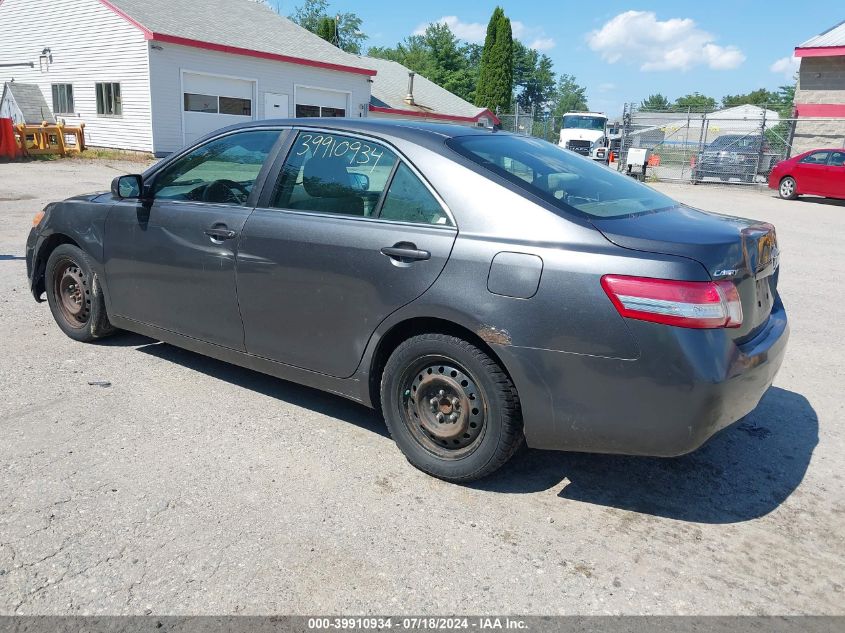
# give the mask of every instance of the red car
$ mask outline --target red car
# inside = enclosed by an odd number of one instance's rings
[[[770,172],[768,184],[769,188],[778,190],[780,197],[791,200],[805,194],[834,198],[845,199],[845,149],[815,149],[778,163]]]

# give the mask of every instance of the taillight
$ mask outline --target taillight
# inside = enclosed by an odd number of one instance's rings
[[[743,318],[741,301],[735,285],[729,281],[705,282],[694,282],[615,275],[604,275],[601,280],[601,285],[619,312],[623,317],[688,328],[735,328],[741,326]]]

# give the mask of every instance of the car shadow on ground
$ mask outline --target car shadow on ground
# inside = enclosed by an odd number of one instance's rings
[[[136,334],[128,334],[103,340],[105,345],[107,340],[117,342],[121,339],[128,339],[126,346],[136,346],[138,351],[172,362],[215,378],[264,395],[334,418],[351,423],[384,437],[390,437],[380,415],[372,409],[342,397],[290,382],[163,343]]]
[[[845,207],[845,200],[829,198],[813,197],[801,196],[796,199],[796,201],[806,204],[817,204],[840,207]]]
[[[773,386],[766,394],[758,407],[741,421],[723,430],[695,452],[677,458],[658,458],[526,450],[517,455],[511,465],[475,486],[480,489],[511,493],[535,492],[561,486],[558,497],[685,521],[704,523],[733,523],[763,517],[784,502],[801,483],[818,440],[818,417],[805,396]]]
[[[773,386],[766,394],[757,408],[744,419],[719,433],[696,452],[677,458],[655,458],[530,450],[521,451],[497,473],[470,486],[478,490],[511,494],[538,492],[560,487],[558,494],[560,498],[685,521],[719,524],[746,521],[766,515],[784,502],[801,483],[818,440],[818,416],[808,400],[799,394]],[[384,437],[390,437],[379,413],[341,397],[263,374],[134,334],[124,335],[102,340],[103,345],[135,346],[139,351],[180,365],[249,390],[353,424]]]
[[[808,400],[797,393],[773,387],[766,394],[758,407],[741,421],[723,430],[697,451],[679,458],[653,458],[524,450],[500,472],[476,484],[475,488],[506,493],[535,492],[561,486],[558,496],[562,499],[572,500],[685,521],[719,524],[746,521],[766,515],[786,500],[803,480],[818,439],[818,416]]]

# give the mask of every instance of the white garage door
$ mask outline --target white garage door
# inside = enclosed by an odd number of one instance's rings
[[[229,125],[254,119],[254,82],[223,77],[190,73],[183,73],[183,121],[184,143],[189,144],[208,133]]]
[[[296,117],[343,117],[347,115],[349,93],[323,89],[301,87],[297,86],[296,91]]]

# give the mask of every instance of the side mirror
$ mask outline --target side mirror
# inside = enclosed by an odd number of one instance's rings
[[[370,185],[370,181],[369,177],[365,174],[357,173],[350,173],[353,188],[361,192],[365,192],[369,191]]]
[[[111,191],[113,196],[122,199],[136,199],[141,197],[143,189],[143,183],[141,175],[125,175],[114,178],[111,184]]]

